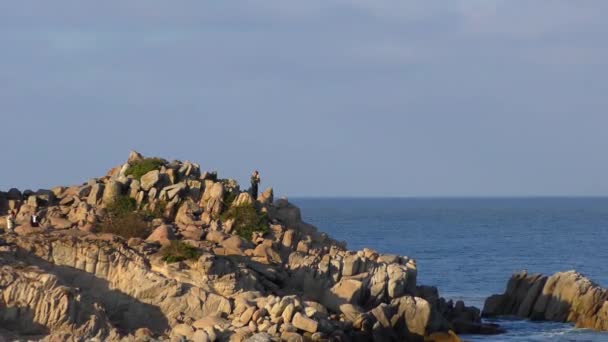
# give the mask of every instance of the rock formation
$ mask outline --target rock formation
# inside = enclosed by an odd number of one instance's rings
[[[218,178],[216,172],[202,172],[196,163],[146,158],[133,151],[126,163],[112,169],[103,177],[92,179],[81,185],[34,191],[13,189],[0,193],[0,215],[14,209],[18,213],[16,234],[5,234],[0,242],[0,324],[0,334],[18,338],[21,334],[47,340],[87,340],[256,341],[458,341],[457,333],[500,333],[499,327],[481,323],[480,310],[440,298],[436,288],[418,285],[416,260],[407,257],[381,254],[369,249],[351,251],[301,219],[300,210],[284,198],[275,201],[272,189],[266,189],[256,201],[233,180]],[[40,216],[41,227],[30,227],[29,218],[34,212]]]
[[[513,316],[543,321],[568,322],[573,323],[580,328],[588,328],[598,330],[608,330],[608,290],[601,288],[579,273],[572,271],[557,273],[549,277],[538,274],[529,274],[522,272],[514,274],[510,279],[504,294],[494,295],[488,298],[485,303],[483,313],[484,317],[507,316]]]

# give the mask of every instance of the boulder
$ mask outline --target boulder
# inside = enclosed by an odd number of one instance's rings
[[[103,193],[102,202],[105,205],[109,205],[113,203],[121,196],[122,192],[122,183],[119,182],[115,180],[109,180],[105,185],[105,189]]]
[[[228,238],[228,235],[220,231],[217,231],[211,230],[209,231],[208,231],[205,237],[205,240],[219,244]]]
[[[139,152],[135,151],[131,151],[128,157],[127,162],[128,164],[132,164],[136,162],[143,161],[144,159],[144,158]]]
[[[189,340],[191,340],[194,333],[194,330],[192,326],[185,324],[179,324],[174,327],[173,328],[171,332],[171,336],[182,336]]]
[[[195,329],[207,330],[211,328],[218,327],[223,330],[229,326],[230,322],[227,320],[218,316],[210,315],[197,320],[191,324]]]
[[[266,333],[257,333],[246,339],[245,342],[270,342],[272,341],[272,337],[270,334]]]
[[[141,188],[145,191],[149,191],[153,188],[154,188],[157,183],[159,183],[161,177],[160,175],[160,171],[158,170],[153,170],[143,175],[140,180],[140,184]]]
[[[224,185],[220,182],[216,182],[211,185],[206,187],[201,201],[201,205],[206,212],[210,213],[213,217],[217,217],[223,209],[223,199],[225,190]]]
[[[19,235],[24,236],[34,234],[38,234],[42,233],[47,229],[44,227],[33,227],[28,223],[29,224],[25,224],[17,226],[14,230],[15,233]]]
[[[318,322],[312,319],[302,315],[301,313],[297,312],[293,317],[292,324],[298,329],[306,332],[313,333],[317,332],[318,328]]]
[[[172,226],[168,225],[161,225],[154,230],[148,237],[146,240],[148,242],[159,242],[161,245],[166,246],[171,244],[171,240],[175,240],[175,235]]]
[[[264,205],[269,205],[273,203],[274,199],[273,188],[267,188],[267,189],[258,195],[258,202],[262,203]]]
[[[87,203],[91,205],[97,205],[98,202],[101,198],[103,194],[104,190],[104,185],[99,183],[95,183],[97,184],[92,185],[89,195],[87,199]]]
[[[516,273],[511,277],[504,294],[491,296],[486,300],[483,311],[483,317],[492,317],[505,315],[510,316],[516,316],[537,320],[574,323],[578,328],[588,328],[598,330],[608,330],[608,290],[601,287],[574,270],[567,272],[559,272],[549,277],[525,272]]]
[[[197,241],[201,240],[202,234],[203,236],[203,231],[200,227],[193,225],[189,225],[184,229],[180,230],[180,232],[184,239],[194,240]]]
[[[68,229],[72,227],[73,223],[71,222],[67,219],[59,217],[50,217],[49,220],[51,226],[55,229]]]
[[[238,206],[247,204],[251,204],[253,203],[253,199],[251,195],[247,192],[243,192],[239,194],[232,204],[232,206]]]
[[[227,255],[245,255],[244,250],[251,248],[252,244],[246,240],[238,236],[231,236],[220,243],[222,247],[224,247]]]
[[[342,279],[337,283],[322,296],[322,304],[326,307],[335,312],[341,312],[340,308],[342,304],[348,304],[359,305],[363,294],[363,283],[360,281],[352,279]]]

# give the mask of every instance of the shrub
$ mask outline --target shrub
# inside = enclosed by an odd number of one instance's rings
[[[234,219],[233,229],[235,233],[247,240],[251,240],[253,232],[257,232],[266,233],[268,230],[268,224],[266,214],[259,212],[253,204],[242,204],[242,205],[230,207],[222,216],[222,220]]]
[[[137,205],[136,200],[127,196],[120,196],[111,203],[112,204],[107,205],[106,210],[110,216],[115,217],[125,216],[137,210]]]
[[[237,193],[233,191],[225,191],[224,193],[223,200],[222,200],[225,206],[226,207],[230,207],[237,197]]]
[[[150,220],[158,218],[163,218],[167,206],[167,202],[165,201],[158,201],[155,206],[153,210],[148,209],[142,212],[142,214],[145,218]]]
[[[136,200],[126,196],[120,196],[111,203],[106,208],[108,214],[104,221],[99,225],[99,231],[105,233],[110,233],[118,235],[128,239],[132,237],[146,238],[150,233],[149,227],[143,216],[136,212],[137,208]]]
[[[140,180],[142,176],[149,172],[154,170],[159,169],[165,164],[165,160],[158,158],[145,158],[145,159],[132,162],[127,169],[125,173],[126,176],[132,175],[135,179]]]
[[[198,249],[183,242],[178,240],[171,241],[171,244],[161,249],[162,258],[165,262],[172,263],[181,261],[186,260],[193,260],[198,258],[201,254]]]
[[[147,223],[140,214],[132,212],[118,216],[110,216],[100,224],[99,231],[103,233],[109,233],[121,236],[128,239],[133,237],[146,238],[150,233],[150,229]]]

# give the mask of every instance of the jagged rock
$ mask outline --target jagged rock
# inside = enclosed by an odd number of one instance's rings
[[[253,203],[253,199],[249,193],[247,192],[243,192],[239,194],[232,204],[232,206],[238,206],[247,204],[251,204]]]
[[[87,203],[91,205],[97,205],[98,202],[101,198],[104,191],[104,185],[102,184],[97,183],[93,185],[92,186],[89,195],[87,199]]]
[[[267,189],[258,195],[258,199],[257,200],[261,203],[265,205],[268,205],[274,202],[274,197],[273,188],[267,188]]]
[[[426,335],[427,331],[431,331],[430,326],[435,323],[431,321],[431,308],[428,302],[421,298],[410,296],[406,296],[395,299],[391,303],[392,306],[396,307],[397,312],[391,319],[391,323],[394,329],[397,331],[405,334],[404,338],[415,340],[416,338],[421,339]]]
[[[56,276],[46,273],[34,267],[28,268],[26,272],[14,269],[6,264],[0,267],[0,296],[2,304],[0,308],[0,321],[5,326],[10,326],[12,330],[26,334],[43,334],[49,328],[57,335],[61,333],[72,334],[84,339],[117,339],[119,334],[106,317],[104,311],[98,304],[87,301],[79,295],[77,289],[62,286]]]
[[[182,193],[187,189],[187,185],[184,183],[179,183],[163,188],[163,191],[166,191],[168,199],[171,200]]]
[[[82,186],[77,190],[77,191],[76,195],[81,198],[83,198],[88,197],[92,189],[92,185],[87,184]]]
[[[201,206],[203,207],[205,211],[216,217],[220,214],[223,208],[223,199],[225,190],[224,185],[220,182],[215,182],[208,186],[206,185],[201,202]]]
[[[572,271],[560,272],[548,277],[537,274],[530,275],[525,272],[515,273],[509,281],[505,293],[501,295],[495,295],[488,298],[484,306],[483,316],[488,317],[507,315],[511,315],[538,320],[562,322],[570,322],[581,328],[589,328],[599,330],[608,330],[608,290],[602,288],[579,273]]]
[[[131,151],[129,154],[127,161],[128,164],[132,164],[136,162],[143,161],[144,159],[144,158],[139,152],[135,151]]]
[[[175,220],[176,224],[181,225],[192,225],[197,223],[194,216],[194,212],[198,210],[198,207],[192,200],[188,199],[183,202],[180,206],[175,216]]]

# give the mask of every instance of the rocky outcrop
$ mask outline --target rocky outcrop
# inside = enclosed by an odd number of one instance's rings
[[[85,340],[93,338],[113,340],[119,338],[119,333],[112,324],[101,306],[87,297],[81,295],[80,289],[63,285],[57,276],[46,272],[36,267],[19,265],[16,269],[18,262],[14,259],[7,256],[7,249],[2,249],[0,259],[0,324],[17,334],[36,335],[70,336],[78,336],[78,340]]]
[[[337,340],[420,341],[458,341],[455,333],[499,333],[498,327],[481,323],[479,310],[441,299],[436,288],[418,285],[416,260],[408,257],[382,254],[372,250],[350,251],[343,242],[336,241],[302,220],[300,210],[284,197],[275,201],[272,188],[267,189],[255,200],[232,179],[219,179],[214,172],[200,172],[200,165],[190,162],[154,160],[155,170],[146,170],[138,180],[127,172],[132,164],[146,161],[141,154],[132,151],[126,164],[113,168],[103,177],[92,179],[81,185],[55,188],[51,191],[21,192],[15,189],[0,194],[0,215],[13,208],[18,211],[18,235],[7,236],[0,258],[0,264],[6,265],[6,279],[22,279],[1,285],[0,317],[9,323],[19,318],[48,338],[57,332],[75,340],[79,336],[109,340],[167,339],[197,341]],[[95,232],[98,225],[113,221],[112,206],[119,199],[136,207],[136,219],[141,219],[149,235],[127,238]],[[252,208],[258,229],[246,235],[241,232],[236,218],[223,215],[227,210],[238,210],[242,206]],[[189,249],[189,257],[167,259],[165,253],[172,248]],[[35,212],[41,217],[41,228],[27,227],[28,217]],[[61,300],[49,304],[52,297]],[[17,316],[13,307],[19,307]]]
[[[483,313],[484,317],[507,316],[514,316],[536,320],[574,323],[578,327],[599,330],[608,330],[608,290],[600,287],[584,276],[574,271],[556,273],[550,277],[538,274],[529,274],[525,272],[516,273],[510,279],[504,294],[494,295],[488,298],[485,303]]]

